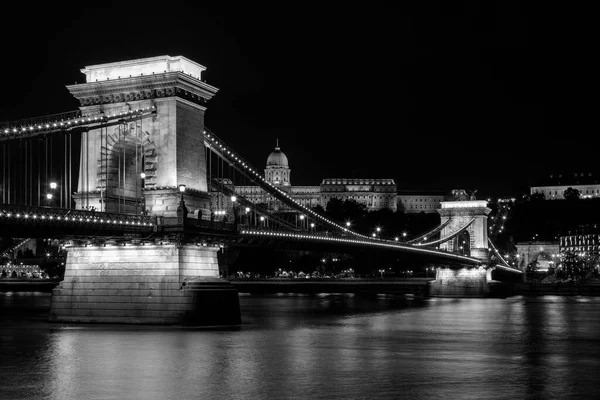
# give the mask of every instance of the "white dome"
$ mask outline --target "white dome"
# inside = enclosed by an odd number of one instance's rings
[[[287,156],[282,152],[281,151],[279,147],[277,146],[273,152],[268,156],[266,167],[272,166],[289,167],[288,162]]]

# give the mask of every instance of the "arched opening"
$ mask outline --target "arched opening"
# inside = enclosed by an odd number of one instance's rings
[[[463,255],[468,256],[470,255],[470,233],[466,229],[461,232],[453,239],[453,243],[452,248],[454,253]]]
[[[143,152],[141,146],[135,142],[123,140],[114,144],[108,158],[108,167],[106,183],[106,194],[105,203],[107,212],[138,214],[143,211],[143,199],[142,194],[143,180],[140,174],[143,172],[144,158]]]

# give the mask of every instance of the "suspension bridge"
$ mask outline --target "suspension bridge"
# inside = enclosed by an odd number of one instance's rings
[[[521,272],[506,264],[487,236],[487,202],[467,198],[442,202],[440,226],[404,242],[374,238],[355,231],[293,198],[284,188],[268,180],[239,153],[203,124],[208,101],[219,91],[200,79],[205,67],[182,56],[161,56],[151,58],[90,66],[81,70],[87,82],[66,87],[81,105],[78,111],[5,123],[0,126],[1,178],[0,235],[12,238],[49,238],[61,241],[68,250],[64,281],[52,292],[51,321],[62,322],[185,324],[220,326],[240,325],[238,291],[219,275],[217,252],[224,248],[247,246],[350,253],[359,251],[394,252],[400,256],[425,260],[438,269],[430,290],[440,295],[488,295],[493,270],[501,270],[516,274]],[[278,205],[271,208],[235,190],[252,186]],[[467,243],[467,255],[458,251],[458,238]],[[490,254],[495,254],[500,262],[491,262]],[[300,215],[306,223],[297,224]]]

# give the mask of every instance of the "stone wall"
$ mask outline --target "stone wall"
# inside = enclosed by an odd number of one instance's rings
[[[458,269],[444,268],[437,268],[436,276],[436,280],[430,283],[430,296],[435,297],[487,297],[490,293],[490,289],[488,285],[487,269],[477,267],[475,268],[462,268]]]

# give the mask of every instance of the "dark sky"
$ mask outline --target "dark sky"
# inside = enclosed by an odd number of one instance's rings
[[[102,2],[103,6],[87,8],[60,6],[51,1],[42,6],[21,2],[5,13],[0,24],[2,43],[0,122],[67,111],[79,107],[64,85],[85,81],[80,71],[84,66],[161,55],[183,55],[207,67],[203,77],[220,91],[208,104],[205,124],[260,170],[278,139],[289,160],[294,185],[317,185],[326,177],[394,178],[400,189],[479,189],[479,195],[509,196],[554,171],[596,171],[598,148],[593,141],[598,132],[597,114],[597,34],[591,10],[568,8],[543,8],[508,2],[397,2],[418,5],[381,7],[358,1],[355,6],[324,6],[325,2],[287,4],[282,7],[229,4],[221,10],[170,2]]]

